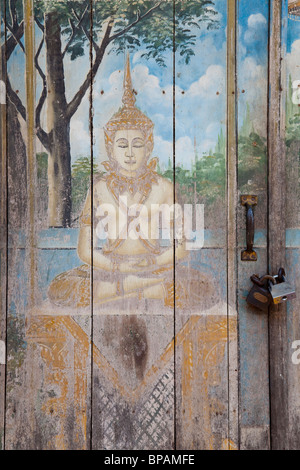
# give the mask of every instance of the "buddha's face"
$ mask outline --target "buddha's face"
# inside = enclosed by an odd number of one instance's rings
[[[145,138],[142,132],[138,130],[131,129],[127,130],[118,130],[115,135],[111,150],[112,156],[118,163],[122,173],[125,175],[129,175],[140,169],[143,164],[147,161],[151,151],[150,144],[145,142]]]

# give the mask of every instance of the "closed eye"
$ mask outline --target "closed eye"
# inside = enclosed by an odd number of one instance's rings
[[[125,139],[119,139],[117,142],[118,147],[121,148],[127,148],[128,146],[128,141]]]
[[[133,143],[133,147],[137,148],[141,148],[145,146],[143,145],[145,145],[143,140],[137,139],[138,140],[134,140]]]

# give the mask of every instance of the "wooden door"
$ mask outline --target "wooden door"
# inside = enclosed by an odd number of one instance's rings
[[[299,418],[297,390],[298,370],[298,300],[263,313],[245,303],[252,274],[274,273],[283,265],[289,279],[297,284],[299,158],[297,72],[298,31],[297,6],[285,0],[256,1],[123,1],[42,2],[34,1],[1,2],[1,195],[1,263],[0,424],[2,449],[255,449],[300,448],[296,431]],[[245,208],[240,204],[241,195],[255,195],[255,249],[258,261],[241,261],[241,252],[245,247]],[[174,205],[174,214],[163,211]]]

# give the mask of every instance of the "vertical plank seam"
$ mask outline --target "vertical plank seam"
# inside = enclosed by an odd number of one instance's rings
[[[176,11],[175,0],[173,0],[173,203],[175,208],[176,198],[176,139],[176,98],[175,94],[176,72],[176,30],[175,25]],[[177,407],[177,399],[176,392],[177,394],[176,379],[176,312],[176,263],[175,240],[174,236],[176,227],[174,222],[173,235],[173,283],[174,293],[173,316],[173,325],[174,347],[174,359],[173,363],[174,373],[174,437],[174,450],[178,449],[177,448],[177,428],[176,424],[177,419],[177,415],[176,411]],[[173,216],[175,220],[175,210]]]
[[[34,47],[35,41],[33,5],[33,0],[23,0],[24,20],[25,52],[25,66],[26,74],[25,78],[26,88],[26,108],[27,136],[27,159],[28,181],[28,198],[29,220],[29,235],[28,239],[29,259],[29,267],[30,271],[29,280],[29,301],[30,307],[34,307],[36,296],[36,284],[35,280],[36,272],[36,265],[35,218],[35,82]]]
[[[271,0],[268,0],[269,11],[268,14],[268,61],[267,68],[268,66],[267,74],[268,72],[267,91],[267,156],[268,154],[267,163],[267,227],[267,273],[270,273],[270,266],[269,247],[270,239],[269,235],[270,229],[269,219],[270,215],[269,206],[270,206],[269,187],[269,146],[269,141],[270,121],[269,117],[270,103],[270,46],[271,24],[272,17],[271,16]],[[272,435],[271,431],[272,427],[271,400],[271,380],[270,345],[270,339],[271,335],[270,330],[270,308],[268,311],[268,378],[269,400],[269,448],[272,449]]]
[[[5,138],[5,155],[1,155],[5,162],[4,174],[1,177],[6,179],[4,183],[5,191],[5,216],[4,225],[6,225],[5,240],[5,290],[4,288],[5,296],[5,310],[4,314],[5,318],[4,322],[5,334],[4,340],[5,342],[5,360],[4,369],[3,412],[3,451],[6,447],[6,412],[7,390],[7,360],[8,356],[7,345],[7,330],[8,308],[8,257],[9,253],[8,248],[8,145],[7,122],[8,117],[7,102],[7,96],[5,90],[5,112],[3,113],[5,117],[5,128],[4,132]],[[4,35],[4,58],[1,56],[1,67],[4,67],[5,88],[7,89],[6,56],[7,29],[6,24],[6,13],[5,2],[3,2]]]
[[[237,0],[228,0],[227,7],[227,26],[228,24],[227,45],[227,141],[226,145],[227,149],[227,241],[227,379],[228,407],[227,405],[228,421],[228,449],[230,449],[230,444],[232,432],[231,419],[231,384],[231,365],[230,322],[229,323],[230,309],[234,307],[237,322],[235,332],[237,340],[237,361],[238,359],[238,324],[237,301],[237,281],[238,277],[237,250],[236,252],[237,244],[237,214],[236,210],[237,206],[237,130],[237,94],[236,71],[237,33]],[[236,406],[237,406],[236,414],[239,418],[239,387],[238,385]],[[237,431],[237,445],[239,448],[239,425]],[[233,383],[236,384],[236,377]]]
[[[271,0],[270,18],[269,53],[268,83],[269,85],[268,128],[268,192],[269,196],[268,203],[268,265],[270,272],[278,269],[280,265],[285,264],[285,198],[286,193],[285,184],[285,152],[282,139],[282,96],[281,79],[282,59],[281,55],[282,41],[282,17],[284,0]],[[287,311],[286,306],[282,305],[272,309],[269,313],[269,367],[270,375],[269,379],[270,393],[270,439],[271,449],[288,449],[288,385],[286,381],[289,376],[283,377],[287,371],[286,356],[286,329]],[[279,375],[275,376],[274,371],[277,362]],[[274,410],[274,405],[281,410],[277,416]],[[278,341],[274,356],[274,339]],[[284,180],[279,184],[279,177],[284,175]],[[274,382],[278,385],[275,389],[276,393],[274,398]],[[275,223],[280,218],[281,225]],[[279,193],[274,195],[276,189]],[[276,204],[273,203],[276,196]],[[283,383],[281,377],[285,379]]]
[[[94,309],[93,301],[94,297],[94,288],[93,284],[94,278],[93,274],[94,266],[93,245],[94,247],[94,220],[93,201],[94,193],[93,170],[93,160],[94,156],[93,143],[93,134],[94,130],[93,123],[93,19],[93,0],[90,0],[90,39],[89,56],[90,60],[91,76],[89,104],[89,123],[90,129],[91,173],[90,179],[91,181],[91,219],[92,223],[91,228],[91,268],[90,283],[91,287],[90,292],[91,300],[90,298],[91,306],[91,317],[90,334],[91,336],[90,343],[91,352],[90,365],[90,427],[89,446],[87,445],[91,451],[93,448],[93,378],[94,366],[93,357],[94,323],[93,319]]]

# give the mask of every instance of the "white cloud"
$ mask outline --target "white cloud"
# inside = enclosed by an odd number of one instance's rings
[[[175,148],[176,159],[176,163],[183,164],[184,168],[186,168],[190,167],[190,163],[194,160],[195,156],[195,152],[193,143],[190,137],[186,136],[180,138],[176,141]]]
[[[197,96],[207,97],[208,94],[212,94],[216,95],[217,92],[221,93],[225,91],[225,70],[223,66],[217,65],[212,65],[208,67],[208,68],[205,74],[200,77],[198,81],[192,83],[187,93],[191,96]]]
[[[258,14],[253,14],[249,16],[248,21],[248,27],[251,28],[255,28],[258,26],[265,25],[267,24],[267,20],[266,19],[261,13],[256,13]]]
[[[220,130],[220,123],[218,122],[211,122],[206,128],[206,136],[209,137],[214,137]]]
[[[208,154],[211,150],[214,151],[216,144],[216,140],[208,139],[206,139],[202,141],[201,145],[201,149],[202,153],[204,153]]]
[[[240,124],[242,124],[242,119],[244,116],[247,102],[250,106],[250,116],[255,130],[261,133],[266,132],[266,121],[267,117],[266,113],[267,93],[267,70],[266,66],[259,65],[253,57],[246,57],[241,63],[238,75],[238,85],[240,90],[244,90],[244,93],[239,95]]]
[[[176,86],[175,90],[176,102],[176,118],[177,154],[180,162],[188,166],[194,158],[194,149],[193,140],[196,135],[199,154],[215,147],[219,130],[221,126],[221,122],[225,120],[226,98],[226,76],[225,67],[216,63],[207,67],[202,75],[186,89]],[[153,155],[158,156],[161,162],[166,165],[172,156],[173,112],[173,89],[171,77],[168,85],[163,86],[158,78],[150,72],[146,65],[136,64],[132,71],[133,87],[137,90],[136,104],[142,111],[147,114],[154,123],[154,129],[155,143]],[[104,80],[98,80],[95,85],[96,93],[94,103],[94,125],[99,130],[95,140],[95,145],[94,149],[96,157],[101,161],[106,159],[103,137],[103,126],[120,107],[123,89],[123,70],[116,69]]]
[[[257,42],[265,42],[267,33],[267,21],[265,17],[260,13],[256,13],[258,14],[253,14],[249,16],[248,21],[248,28],[245,32],[244,37],[245,44],[249,44]]]
[[[286,55],[287,75],[291,75],[293,81],[294,80],[299,80],[300,78],[300,38],[292,43],[291,50],[291,52]]]
[[[77,119],[72,119],[70,128],[71,146],[71,153],[74,160],[80,156],[89,156],[91,152],[90,147],[90,135],[88,131],[84,127],[84,121]]]
[[[176,164],[183,164],[184,168],[191,168],[191,162],[194,161],[195,155],[194,146],[192,141],[189,136],[183,136],[176,140],[175,146]],[[160,164],[167,168],[169,159],[173,162],[173,145],[172,141],[165,140],[160,136],[156,136],[154,150],[153,155],[159,157]]]
[[[159,158],[160,164],[162,164],[166,167],[170,158],[172,162],[173,154],[173,143],[170,141],[164,140],[161,136],[155,136],[153,155]]]

